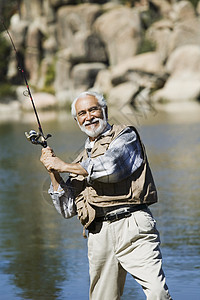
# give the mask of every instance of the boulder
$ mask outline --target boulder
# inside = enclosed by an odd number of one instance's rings
[[[43,5],[43,13],[45,16],[47,24],[53,24],[55,25],[56,20],[56,16],[54,7],[51,4],[49,0],[44,0]]]
[[[35,19],[36,15],[37,17],[42,15],[43,13],[43,1],[39,0],[35,0],[33,1],[21,1],[20,11],[21,17],[24,20],[28,20],[26,21],[31,22]]]
[[[39,110],[43,110],[53,108],[56,106],[57,106],[57,100],[55,96],[51,94],[42,92],[38,93],[32,93],[32,96],[34,100],[35,105],[38,111]],[[20,99],[21,109],[26,111],[33,110],[33,108],[30,100],[28,97],[23,99],[22,96]]]
[[[107,58],[104,45],[100,39],[97,35],[88,31],[83,32],[79,31],[78,33],[74,35],[74,38],[72,42],[70,47],[72,55],[71,56],[71,60],[76,63],[87,62],[106,62]]]
[[[196,8],[196,11],[199,17],[200,13],[200,2],[199,0]]]
[[[101,9],[99,5],[95,4],[81,4],[83,5],[69,6],[64,6],[59,8],[57,12],[57,33],[58,45],[61,49],[62,48],[70,47],[73,42],[74,38],[75,35],[79,32],[84,32],[90,30],[91,30],[92,25],[96,19],[101,13]]]
[[[105,13],[97,19],[94,25],[95,30],[100,36],[103,42],[105,43],[108,53],[109,65],[116,65],[122,61],[128,58],[133,56],[137,53],[139,46],[141,42],[141,27],[140,16],[138,11],[131,8],[125,7],[121,7],[112,10]]]
[[[162,60],[165,61],[174,49],[187,44],[193,44],[200,45],[200,20],[196,17],[194,9],[191,3],[185,1],[181,1],[172,6],[179,9],[175,9],[171,11],[170,19],[164,19],[157,22],[153,23],[147,31],[146,36],[149,40],[153,41],[156,45],[156,51],[160,53]]]
[[[56,25],[54,24],[49,24],[48,27],[48,31],[47,38],[42,41],[42,47],[44,52],[44,56],[47,55],[52,54],[54,55],[58,49],[58,47],[56,37]]]
[[[171,41],[173,35],[174,25],[172,21],[168,19],[163,19],[161,20],[156,22],[152,24],[146,32],[146,38],[151,41],[156,45],[156,50],[159,54],[160,58],[163,62],[167,59],[170,52],[171,51],[170,46],[170,39]]]
[[[112,88],[111,78],[111,74],[110,70],[106,69],[102,69],[104,70],[99,71],[96,78],[95,83],[93,88],[100,93],[107,95],[108,95],[110,91]]]
[[[190,18],[192,19],[188,19],[177,22],[170,39],[169,40],[169,51],[170,53],[175,49],[181,46],[186,45],[191,45],[189,44],[195,45],[199,45],[200,43],[200,20],[196,18]]]
[[[73,87],[72,80],[70,74],[72,68],[72,64],[70,62],[71,52],[68,48],[58,51],[57,53],[57,57],[55,71],[55,79],[54,84],[55,92],[57,93],[63,90],[68,90],[72,88]]]
[[[23,48],[25,41],[25,34],[28,27],[28,22],[21,20],[19,14],[15,14],[11,17],[10,22],[10,26],[9,30],[12,38],[14,39],[14,43],[18,53],[18,55],[20,59],[20,64],[22,64],[21,58],[22,59]],[[12,80],[17,83],[19,80],[19,74],[17,66],[17,62],[16,55],[14,51],[12,51],[9,60],[8,64],[7,77],[11,80]],[[4,35],[11,47],[10,40],[7,34],[7,33]]]
[[[59,109],[60,108],[62,108],[66,110],[68,106],[68,104],[71,104],[73,100],[76,96],[76,95],[73,89],[67,90],[61,90],[57,91],[55,95],[58,102]]]
[[[149,87],[156,87],[159,83],[159,79],[160,81],[164,80],[164,71],[159,54],[156,52],[147,52],[149,53],[140,54],[126,60],[122,63],[115,66],[111,69],[111,80],[112,84],[116,85],[126,81],[130,81],[135,82],[140,86]]]
[[[29,80],[32,85],[36,85],[37,83],[39,73],[40,63],[40,47],[42,38],[42,34],[40,29],[40,25],[37,19],[36,21],[32,23],[29,25],[26,37],[26,43],[25,64],[25,68],[26,70],[29,74]]]
[[[172,6],[172,8],[170,12],[170,18],[174,21],[187,20],[191,18],[195,18],[196,16],[195,10],[193,4],[189,1],[177,1],[179,2],[175,2]]]
[[[74,89],[80,89],[85,90],[92,87],[94,84],[98,72],[106,68],[106,67],[104,64],[100,63],[86,63],[84,64],[78,64],[73,67],[71,76],[73,81]]]
[[[15,121],[21,121],[21,116],[20,105],[18,101],[10,101],[7,103],[0,103],[0,113],[1,111],[0,118],[0,124],[5,121],[6,123],[10,121],[12,122]]]
[[[161,0],[152,0],[147,2],[150,2],[151,5],[155,7],[154,8],[158,11],[159,11],[160,14],[165,17],[168,16],[169,12],[170,14],[171,8],[171,4],[169,3],[170,1],[165,0],[159,1]]]
[[[12,37],[13,35],[15,45],[17,50],[20,51],[23,46],[25,42],[25,34],[29,24],[28,23],[27,21],[23,20],[21,20],[19,14],[15,14],[11,17],[10,22],[10,26],[9,30],[10,30]]]
[[[108,95],[108,103],[110,106],[114,106],[119,109],[121,110],[126,106],[130,104],[133,99],[134,95],[138,92],[139,87],[138,85],[133,83],[134,82],[125,82],[111,89],[110,93]]]
[[[190,100],[199,99],[200,93],[200,72],[199,74],[200,66],[200,47],[195,45],[187,45],[178,48],[172,53],[168,61],[166,66],[166,70],[170,75],[166,83],[163,88],[157,91],[153,96],[153,100],[156,101],[166,100],[171,101],[186,101]]]

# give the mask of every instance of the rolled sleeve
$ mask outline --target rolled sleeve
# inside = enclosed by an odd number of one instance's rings
[[[50,195],[52,199],[53,204],[58,213],[62,215],[63,217],[67,219],[73,217],[75,214],[76,216],[76,207],[74,199],[74,196],[70,187],[69,182],[68,183],[64,183],[64,181],[62,181],[59,186],[57,190],[58,191],[54,191],[52,183],[51,184],[49,189],[48,192]]]

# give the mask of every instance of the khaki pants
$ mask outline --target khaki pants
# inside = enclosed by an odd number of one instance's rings
[[[172,299],[169,294],[165,281],[165,276],[162,269],[162,262],[161,253],[159,247],[160,242],[158,232],[156,228],[156,223],[149,209],[142,211],[137,211],[131,214],[131,216],[111,223],[107,222],[97,223],[95,229],[89,232],[88,243],[88,252],[90,275],[90,300],[118,300],[122,294],[125,282],[127,272],[129,272],[142,287],[147,300],[157,300]]]

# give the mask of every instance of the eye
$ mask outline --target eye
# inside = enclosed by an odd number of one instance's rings
[[[78,111],[78,116],[83,116],[87,113],[84,111],[80,111],[79,113]]]
[[[91,107],[89,110],[90,112],[94,112],[99,110],[99,107],[97,106],[93,106],[95,107]]]

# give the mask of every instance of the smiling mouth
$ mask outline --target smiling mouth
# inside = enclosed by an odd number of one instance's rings
[[[85,123],[85,127],[90,127],[91,125],[91,127],[99,123],[98,119],[97,121],[93,121],[92,123],[86,124]]]

